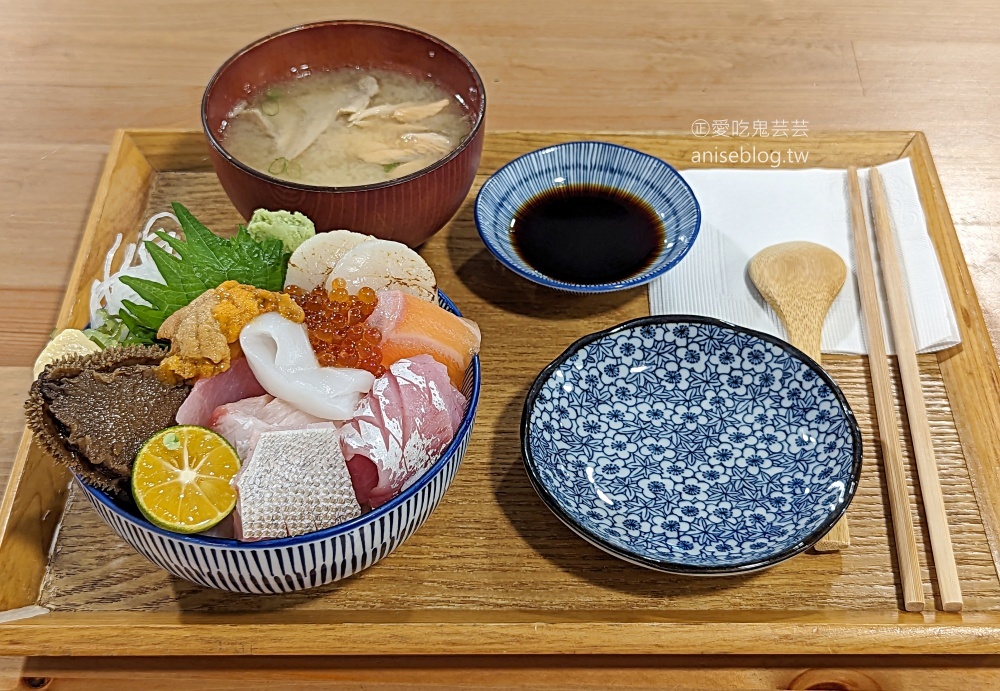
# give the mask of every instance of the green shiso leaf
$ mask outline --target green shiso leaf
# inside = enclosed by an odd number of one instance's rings
[[[122,344],[163,344],[156,340],[156,331],[140,324],[133,316],[123,309],[118,316],[125,325],[129,332]]]
[[[125,300],[119,316],[130,332],[129,338],[141,343],[155,343],[157,330],[170,315],[187,305],[204,292],[230,280],[272,291],[282,290],[290,254],[285,252],[281,241],[277,239],[254,240],[242,225],[233,239],[222,239],[202,224],[181,204],[173,203],[173,210],[180,223],[184,236],[183,241],[161,232],[157,235],[176,252],[176,257],[152,242],[144,243],[165,282],[161,283],[136,277],[125,276],[120,279],[147,302],[148,306]]]

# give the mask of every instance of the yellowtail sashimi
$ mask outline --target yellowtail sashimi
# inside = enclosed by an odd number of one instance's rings
[[[234,359],[228,370],[213,376],[200,379],[195,382],[190,393],[178,410],[176,420],[179,425],[209,426],[213,412],[220,406],[251,397],[261,396],[266,393],[255,377],[245,358]]]
[[[391,365],[388,372],[376,380],[371,393],[360,402],[354,419],[346,423],[341,429],[341,442],[358,501],[375,508],[390,500],[415,481],[439,458],[456,433],[465,411],[466,401],[462,394],[451,385],[446,367],[427,355],[420,355],[409,359],[402,359]]]

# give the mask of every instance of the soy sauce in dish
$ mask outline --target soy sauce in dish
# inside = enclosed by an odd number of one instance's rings
[[[562,282],[591,285],[618,282],[639,274],[650,266],[662,250],[665,234],[662,221],[648,203],[626,192],[600,185],[569,185],[551,189],[532,198],[519,208],[511,225],[511,237],[514,248],[524,261],[542,274]]]

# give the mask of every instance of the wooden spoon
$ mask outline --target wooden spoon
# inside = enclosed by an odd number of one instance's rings
[[[837,253],[823,246],[809,242],[798,241],[778,244],[765,248],[752,257],[748,265],[748,273],[753,283],[784,324],[789,342],[816,361],[821,363],[821,334],[826,315],[845,282],[847,269],[845,263]],[[846,515],[814,545],[817,552],[839,551],[851,545]]]

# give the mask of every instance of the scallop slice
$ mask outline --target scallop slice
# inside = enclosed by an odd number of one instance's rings
[[[427,263],[414,251],[401,243],[372,238],[347,252],[328,275],[326,285],[329,291],[334,280],[342,279],[346,282],[348,292],[354,294],[362,287],[368,287],[376,291],[387,289],[398,290],[432,302],[437,300],[436,278]]]
[[[367,235],[346,230],[332,230],[327,232],[318,233],[301,244],[293,253],[289,260],[284,287],[295,285],[307,291],[325,283],[329,274],[342,258],[354,248],[370,239]]]

